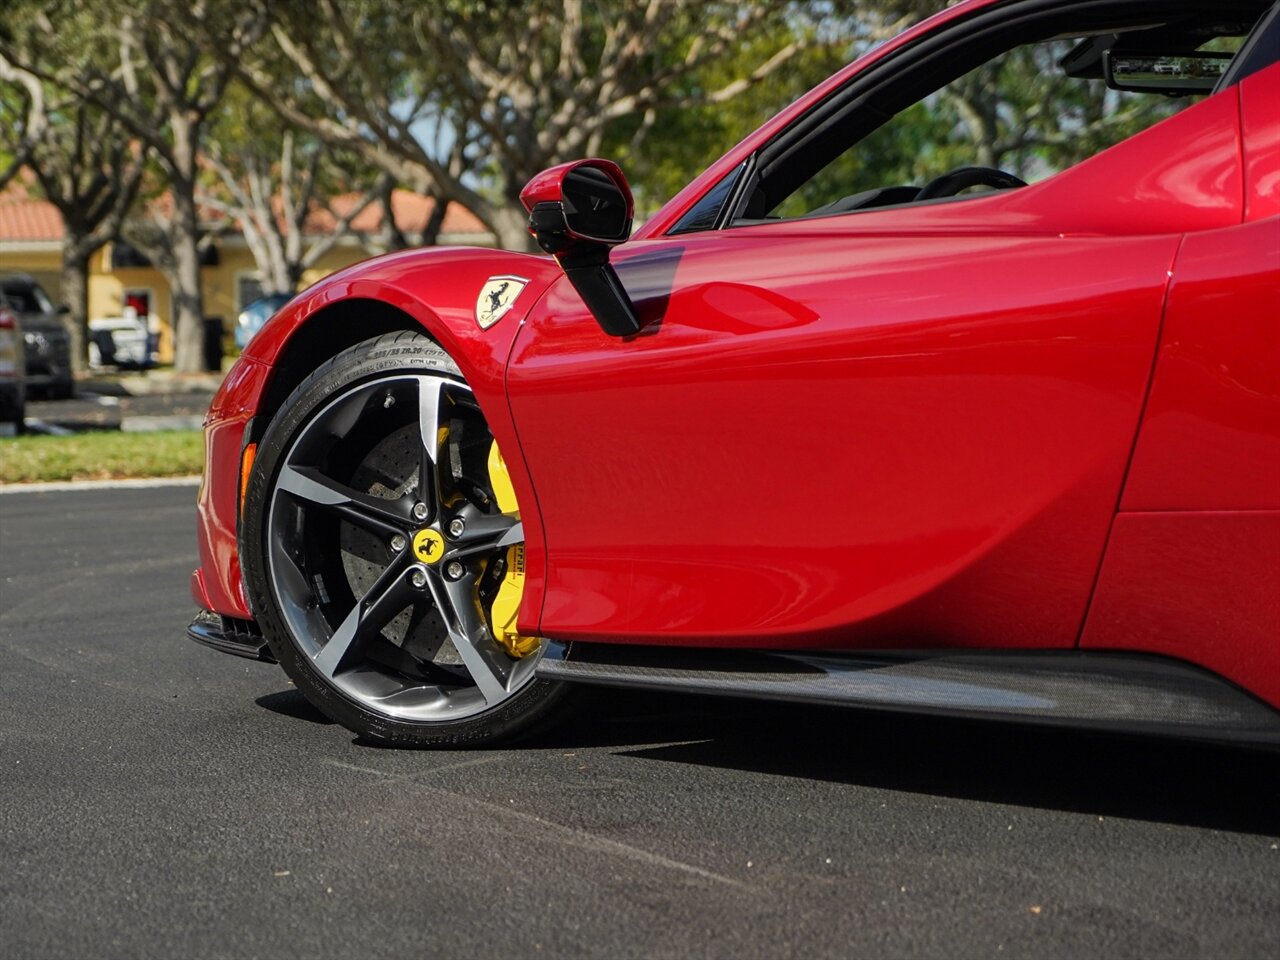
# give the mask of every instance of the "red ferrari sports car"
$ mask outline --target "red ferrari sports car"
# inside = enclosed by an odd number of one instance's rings
[[[473,744],[536,729],[576,682],[687,690],[1277,744],[1280,733],[1280,7],[1257,0],[966,0],[860,57],[744,139],[632,234],[632,193],[616,164],[591,158],[539,174],[521,195],[543,256],[486,249],[421,249],[374,259],[333,275],[297,297],[266,325],[231,371],[208,412],[191,638],[227,652],[279,663],[317,708],[369,740],[405,745]],[[1018,108],[1027,125],[1055,110],[1054,127],[1018,128],[1005,109],[963,111],[967,95],[1012,63],[1060,99]],[[942,106],[1015,139],[992,152],[990,139],[954,137]],[[874,160],[912,146],[895,181]],[[1048,149],[1078,139],[1067,162]]]

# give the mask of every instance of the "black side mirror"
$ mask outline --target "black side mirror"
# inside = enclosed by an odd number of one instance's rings
[[[630,237],[634,205],[629,186],[620,168],[609,160],[589,159],[556,166],[536,175],[521,193],[520,200],[530,214],[529,229],[541,248],[555,257],[603,330],[613,336],[627,336],[639,332],[640,325],[634,306],[609,260],[610,249]]]

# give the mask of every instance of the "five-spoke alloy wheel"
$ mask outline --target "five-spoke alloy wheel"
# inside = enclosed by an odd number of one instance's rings
[[[557,685],[533,677],[540,647],[528,637],[515,639],[501,627],[497,597],[523,579],[523,528],[502,460],[474,396],[447,355],[422,335],[403,332],[365,341],[334,358],[300,385],[270,424],[257,453],[246,497],[240,544],[249,598],[270,647],[295,683],[318,708],[367,739],[406,745],[477,744],[526,731],[544,717],[560,693]]]

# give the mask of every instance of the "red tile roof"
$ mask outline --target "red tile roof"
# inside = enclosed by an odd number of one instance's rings
[[[395,190],[392,196],[392,207],[396,222],[402,231],[416,233],[422,230],[435,206],[434,199],[406,190]],[[479,219],[469,210],[457,203],[451,203],[446,210],[441,232],[445,234],[484,234],[488,232]],[[352,221],[352,229],[359,233],[374,233],[380,228],[382,219],[382,206],[374,202],[360,212]],[[318,210],[308,219],[307,232],[330,232],[333,228],[335,220],[328,210]],[[340,216],[350,210],[358,200],[358,195],[351,194],[333,198],[332,208]]]
[[[61,217],[56,208],[46,201],[30,198],[18,190],[10,189],[0,193],[0,242],[60,241],[63,236],[63,225]]]
[[[61,217],[51,203],[28,196],[21,186],[14,184],[0,193],[0,242],[61,241],[64,232]],[[392,207],[401,230],[414,233],[422,229],[434,207],[434,200],[406,190],[395,190],[392,199]],[[469,210],[453,202],[446,211],[442,233],[456,235],[483,235],[488,233],[481,221]],[[359,233],[375,233],[381,225],[382,209],[380,204],[374,203],[365,208],[353,221],[352,228]],[[305,231],[309,234],[322,234],[332,231],[336,221],[330,211],[318,209],[308,219]],[[357,202],[358,195],[352,194],[333,199],[333,206],[340,216]],[[157,200],[162,206],[166,198],[162,197]]]

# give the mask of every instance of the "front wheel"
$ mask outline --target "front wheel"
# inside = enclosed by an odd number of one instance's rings
[[[533,676],[543,646],[534,638],[520,636],[513,623],[523,581],[523,526],[502,458],[470,389],[448,356],[423,335],[401,332],[365,341],[326,363],[297,388],[270,424],[256,456],[246,496],[240,547],[251,604],[271,650],[298,687],[318,709],[368,740],[407,746],[478,745],[527,732],[544,721],[562,694],[560,686]]]

